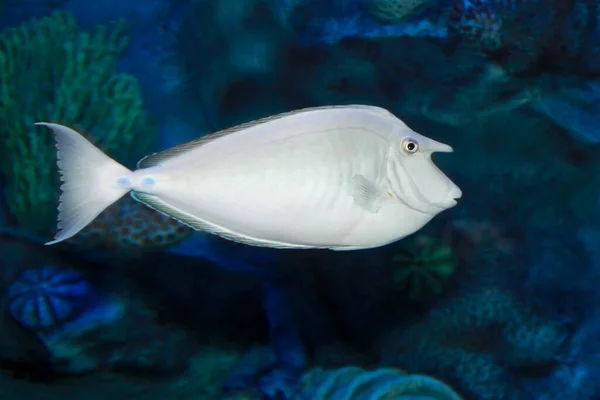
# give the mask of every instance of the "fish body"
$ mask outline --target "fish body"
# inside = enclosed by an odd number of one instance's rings
[[[74,236],[104,209],[128,192],[137,200],[195,229],[212,233],[231,240],[251,245],[278,248],[326,248],[336,250],[348,250],[378,247],[412,234],[443,210],[454,206],[461,195],[460,189],[436,167],[431,158],[432,152],[451,152],[452,148],[416,133],[387,110],[374,106],[353,105],[310,108],[282,114],[245,124],[149,156],[139,161],[137,170],[130,171],[105,155],[74,130],[57,124],[39,123],[53,130],[57,143],[59,168],[64,182],[59,209],[59,231],[51,245]]]

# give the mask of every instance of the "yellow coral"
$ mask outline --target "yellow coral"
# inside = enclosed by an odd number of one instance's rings
[[[136,79],[131,75],[115,73],[116,65],[128,42],[122,21],[96,27],[88,32],[81,30],[73,16],[67,13],[57,12],[47,17],[28,21],[19,26],[5,29],[0,35],[0,121],[3,131],[0,168],[5,184],[6,203],[20,229],[37,235],[47,235],[53,226],[57,199],[58,179],[55,167],[55,152],[52,136],[33,126],[36,121],[59,122],[90,133],[89,139],[114,157],[138,156],[124,152],[133,148],[144,152],[148,151],[154,137],[142,104],[141,90]]]

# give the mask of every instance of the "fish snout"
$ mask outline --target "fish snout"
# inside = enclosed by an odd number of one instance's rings
[[[447,195],[445,205],[449,208],[455,206],[458,202],[457,200],[461,198],[462,196],[462,190],[455,184],[451,181],[450,182],[450,190]]]
[[[425,138],[426,140],[424,144],[426,146],[424,146],[429,152],[434,153],[440,152],[441,153],[451,153],[454,151],[452,147],[448,145],[429,138]]]

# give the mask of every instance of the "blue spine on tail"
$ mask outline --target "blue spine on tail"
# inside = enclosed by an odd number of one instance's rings
[[[77,317],[87,308],[92,300],[91,289],[88,283],[81,274],[73,270],[48,265],[38,268],[27,269],[8,287],[6,296],[8,309],[13,318],[24,326],[35,330],[47,331],[52,330]]]

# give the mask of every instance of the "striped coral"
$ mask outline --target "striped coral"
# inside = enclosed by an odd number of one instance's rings
[[[452,248],[449,244],[435,238],[423,235],[417,235],[398,243],[398,248],[393,257],[392,262],[394,271],[393,276],[394,284],[412,300],[417,301],[424,300],[440,294],[444,288],[448,280],[455,273],[456,263]]]
[[[390,400],[395,399],[399,400],[417,398],[435,400],[461,400],[460,396],[444,383],[432,377],[421,375],[411,375],[397,369],[382,368],[374,370],[367,370],[354,366],[350,366],[333,370],[324,370],[316,368],[306,373],[302,379],[303,392],[299,396],[313,400]]]
[[[287,397],[288,400],[410,400],[414,399],[431,400],[462,400],[462,397],[449,386],[443,382],[430,376],[409,374],[401,370],[393,368],[382,368],[371,370],[356,366],[347,366],[335,369],[324,369],[317,367],[307,371],[299,380],[296,392]],[[224,399],[231,400],[251,400],[263,398],[256,390],[247,390],[234,393],[230,392],[225,395]]]

